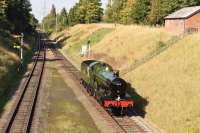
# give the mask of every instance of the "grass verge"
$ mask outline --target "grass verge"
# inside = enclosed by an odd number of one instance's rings
[[[46,129],[45,128],[45,133],[50,133],[54,132],[59,133],[65,133],[63,132],[70,133],[99,133],[100,131],[98,130],[91,117],[77,98],[73,92],[68,86],[63,79],[56,68],[55,62],[48,62],[47,65],[47,77],[46,81],[49,95],[48,102],[49,107],[48,108],[48,114],[46,114],[48,125]]]

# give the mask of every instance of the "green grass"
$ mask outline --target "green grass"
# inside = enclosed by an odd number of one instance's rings
[[[47,87],[49,91],[48,103],[47,104],[49,105],[47,113],[45,113],[48,124],[47,128],[43,131],[46,133],[98,133],[100,132],[97,128],[88,112],[87,111],[80,102],[72,91],[65,82],[62,77],[59,73],[55,66],[55,62],[48,62],[47,65]]]
[[[73,35],[73,39],[70,41],[75,42],[80,39],[80,37],[86,33],[85,31],[81,30],[77,32]]]
[[[82,45],[87,43],[88,40],[90,40],[91,44],[91,46],[93,46],[102,40],[105,36],[106,35],[109,33],[110,33],[115,29],[107,28],[104,28],[100,29],[94,32],[93,34],[86,38],[78,41],[78,42],[74,44],[69,48],[66,50],[65,50],[68,56],[72,59],[77,63],[80,64],[81,60],[79,56],[79,53]]]

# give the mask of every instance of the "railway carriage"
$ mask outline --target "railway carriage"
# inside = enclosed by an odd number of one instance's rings
[[[82,76],[81,82],[85,87],[90,95],[94,96],[100,104],[102,104],[105,108],[110,109],[122,109],[122,110],[133,107],[134,103],[133,99],[127,92],[127,85],[125,81],[119,77],[119,76],[118,72],[114,72],[111,66],[107,64],[104,62],[93,60],[87,60],[82,62],[81,67],[81,78]]]

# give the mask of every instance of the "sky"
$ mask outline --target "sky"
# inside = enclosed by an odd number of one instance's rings
[[[68,12],[70,8],[73,7],[74,4],[80,0],[30,0],[30,1],[32,5],[32,12],[39,21],[41,22],[42,18],[48,14],[52,6],[52,4],[54,4],[56,8],[57,12],[61,12],[60,11],[64,6],[67,10]],[[106,3],[107,0],[101,0],[103,4],[103,7],[105,7]]]

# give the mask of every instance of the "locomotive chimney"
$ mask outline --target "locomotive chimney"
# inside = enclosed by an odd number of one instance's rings
[[[118,78],[119,76],[119,70],[115,70],[114,72],[114,76],[115,74]]]

